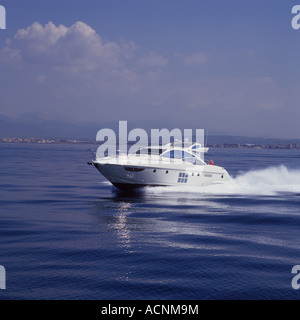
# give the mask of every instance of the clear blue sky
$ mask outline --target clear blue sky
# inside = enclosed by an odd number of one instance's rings
[[[99,122],[126,120],[155,128],[160,127],[203,128],[213,133],[290,138],[300,138],[300,108],[299,103],[300,81],[300,30],[293,30],[291,26],[291,8],[300,2],[285,0],[254,0],[250,1],[232,0],[103,0],[0,0],[0,4],[5,6],[7,14],[7,29],[0,32],[0,115],[10,117],[21,117],[25,115],[38,115],[44,118],[78,122],[82,121]]]

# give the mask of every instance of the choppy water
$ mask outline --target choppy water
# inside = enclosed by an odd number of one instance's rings
[[[90,146],[84,145],[0,144],[0,264],[6,268],[6,290],[0,290],[0,299],[300,299],[300,292],[292,288],[292,267],[300,262],[300,150],[271,150],[211,149],[209,155],[217,164],[227,168],[233,180],[225,186],[190,188],[183,186],[171,188],[149,188],[134,195],[120,193],[104,180],[95,168],[85,165],[91,159]]]

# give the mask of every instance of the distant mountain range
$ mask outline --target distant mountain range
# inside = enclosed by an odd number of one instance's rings
[[[18,118],[11,118],[0,115],[0,137],[36,138],[55,139],[78,139],[95,141],[97,132],[102,128],[110,128],[118,132],[118,122],[104,122],[100,123],[84,122],[76,123],[57,120],[47,120],[41,117],[28,114]],[[273,144],[280,144],[295,143],[300,144],[300,139],[286,139],[274,138],[250,137],[215,134],[213,133],[206,137],[205,142],[210,145],[215,144],[264,144],[268,145]],[[144,128],[149,130],[149,123],[141,127],[141,123],[137,124],[130,122],[130,127],[128,131],[133,128]],[[156,125],[156,129],[161,126]]]

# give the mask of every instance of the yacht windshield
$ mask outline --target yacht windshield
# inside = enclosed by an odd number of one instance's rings
[[[162,148],[142,148],[138,150],[137,150],[136,154],[141,155],[160,155],[166,150]]]
[[[200,165],[203,163],[192,154],[188,152],[180,150],[172,150],[167,152],[166,151],[163,155],[162,153],[162,157],[172,159],[179,159],[186,162],[189,162],[196,165]]]

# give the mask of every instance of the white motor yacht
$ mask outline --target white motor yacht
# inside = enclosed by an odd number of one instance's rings
[[[186,185],[193,186],[206,185],[216,183],[222,183],[230,179],[228,172],[223,168],[216,165],[211,161],[207,164],[203,159],[202,154],[209,150],[196,143],[174,143],[170,143],[164,146],[158,146],[144,147],[139,149],[135,152],[127,155],[120,154],[115,157],[109,157],[97,158],[88,164],[95,166],[106,179],[119,189],[124,190],[130,190],[136,188],[148,186],[171,186]]]

